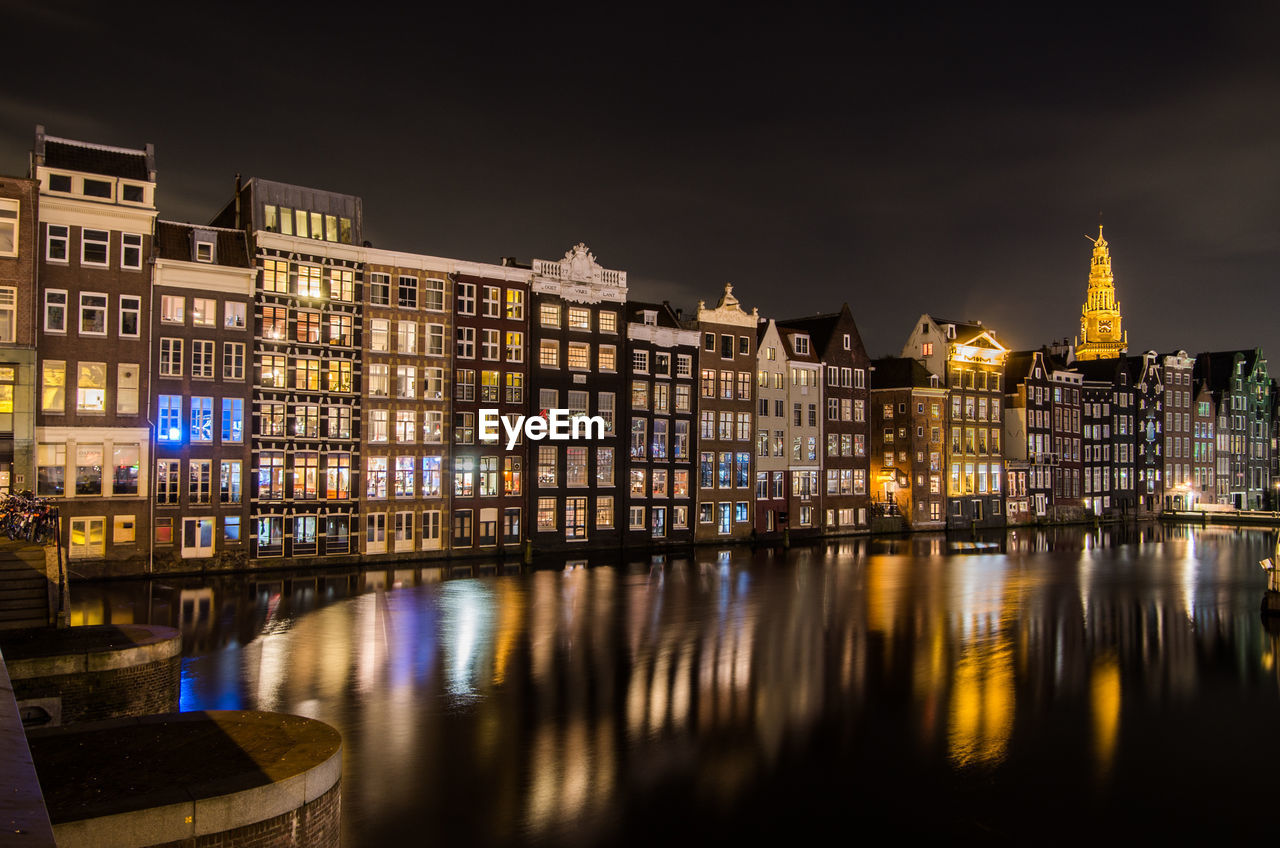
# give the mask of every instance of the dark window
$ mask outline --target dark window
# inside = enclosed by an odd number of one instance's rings
[[[730,335],[722,335],[720,351],[721,357],[725,359],[732,359],[734,356],[734,338]]]
[[[125,184],[122,189],[122,199],[129,202],[143,202],[143,190],[142,186],[129,184]]]
[[[67,175],[62,175],[54,174],[49,176],[49,186],[51,191],[66,192],[71,192],[71,178]]]
[[[706,333],[704,336],[704,347],[706,351],[714,352],[716,348],[715,334],[711,333]]]
[[[109,182],[97,180],[84,179],[83,183],[84,191],[84,195],[89,196],[107,198],[111,198],[111,186]]]
[[[750,341],[748,336],[739,336],[739,346],[738,353],[741,355],[750,355]]]

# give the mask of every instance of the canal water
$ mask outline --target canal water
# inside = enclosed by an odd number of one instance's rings
[[[302,714],[332,723],[344,737],[343,845],[600,845],[750,840],[837,841],[909,834],[1035,840],[1275,836],[1280,785],[1280,645],[1258,612],[1265,579],[1256,562],[1275,547],[1273,532],[1149,525],[1142,528],[1023,530],[989,543],[950,542],[944,537],[854,541],[786,550],[711,548],[608,564],[559,563],[532,571],[479,562],[375,571],[269,574],[72,585],[73,623],[142,621],[178,626],[184,638],[181,705],[184,710],[253,708]]]

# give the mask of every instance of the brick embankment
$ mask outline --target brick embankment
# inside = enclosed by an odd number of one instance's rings
[[[49,628],[4,634],[0,641],[13,685],[14,695],[20,706],[36,705],[51,715],[53,725],[177,711],[178,705],[182,638],[176,629],[155,625],[105,625],[57,629]]]
[[[291,715],[249,711],[210,711],[126,719],[30,732],[30,744],[59,848],[142,848],[146,846],[231,846],[257,848],[280,846],[338,846],[340,831],[341,738],[337,731],[322,722]]]

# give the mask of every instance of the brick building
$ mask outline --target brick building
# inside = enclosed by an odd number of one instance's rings
[[[62,527],[73,574],[92,575],[143,571],[149,550],[150,425],[146,401],[149,397],[150,265],[155,218],[156,169],[153,148],[131,149],[56,138],[37,127],[30,174],[39,182],[39,302],[41,310],[37,340],[41,393],[36,422],[37,493],[61,499]]]
[[[626,447],[618,428],[619,404],[626,402],[630,369],[626,362],[625,309],[627,291],[626,272],[603,268],[581,242],[558,261],[534,260],[531,268],[530,341],[529,398],[530,410],[568,409],[571,414],[603,418],[606,426],[603,438],[565,441],[543,440],[529,446],[529,456],[535,472],[533,497],[535,522],[531,535],[535,547],[542,550],[618,547],[621,541],[622,470],[626,467],[621,453]]]
[[[916,359],[945,382],[950,391],[945,458],[947,472],[948,528],[961,529],[1004,526],[1003,493],[1002,413],[1004,402],[1003,386],[1004,366],[1007,350],[996,338],[995,332],[978,322],[956,322],[923,314],[915,324],[901,355]]]
[[[249,513],[246,486],[251,465],[250,440],[252,336],[249,311],[255,277],[244,231],[157,221],[152,286],[150,409],[155,409],[154,569],[167,570],[199,565],[244,567],[248,556]]]
[[[1194,419],[1193,380],[1194,358],[1182,350],[1162,356],[1163,398],[1162,444],[1164,492],[1163,509],[1182,510],[1187,509],[1200,496],[1195,484],[1193,460]]]
[[[823,369],[822,402],[819,414],[822,424],[819,449],[822,468],[819,484],[822,488],[822,528],[826,534],[842,534],[868,530],[868,509],[870,498],[868,487],[870,460],[866,447],[869,433],[866,411],[869,398],[867,375],[870,363],[853,315],[846,302],[839,312],[782,322],[779,326],[807,334]]]
[[[626,304],[627,360],[631,365],[625,429],[630,438],[627,454],[627,524],[624,539],[627,544],[640,546],[657,543],[690,543],[693,539],[691,516],[693,502],[691,481],[696,471],[693,454],[694,440],[696,381],[694,363],[698,355],[699,336],[696,330],[686,329],[670,305],[630,301]]]
[[[359,551],[351,536],[361,530],[357,523],[360,484],[373,485],[372,475],[361,478],[362,447],[361,410],[364,260],[361,253],[362,207],[361,198],[257,179],[238,184],[233,199],[213,223],[245,230],[256,271],[253,308],[254,361],[252,367],[253,416],[250,551],[255,560],[288,558],[299,565],[320,558],[349,557]]]
[[[752,443],[755,412],[755,387],[757,331],[760,319],[756,309],[749,314],[742,310],[730,284],[726,284],[723,294],[713,309],[700,300],[695,323],[701,338],[699,349],[699,420],[715,420],[715,429],[710,437],[701,423],[697,448],[699,468],[696,505],[697,511],[696,541],[747,539],[754,528],[752,513],[754,504]]]
[[[0,176],[0,495],[35,488],[36,331],[37,317],[36,265],[40,242],[38,236],[38,184],[34,179]]]
[[[526,390],[529,370],[529,282],[532,270],[511,265],[487,266],[459,263],[459,271],[453,276],[455,293],[453,316],[456,338],[454,347],[452,532],[450,546],[453,551],[517,550],[527,536],[529,443],[523,439],[508,451],[506,430],[500,431],[498,441],[486,442],[479,439],[479,410],[496,408],[502,417],[511,419],[528,414],[530,399]]]
[[[881,517],[900,516],[908,529],[931,530],[945,529],[947,511],[944,484],[944,443],[949,392],[938,376],[931,373],[917,360],[908,358],[885,358],[872,361],[870,400],[873,501]]]
[[[453,293],[444,261],[413,254],[364,248],[357,251],[364,265],[361,401],[363,484],[357,492],[360,503],[360,553],[373,559],[395,554],[408,559],[445,548],[448,507],[449,393],[451,384]]]

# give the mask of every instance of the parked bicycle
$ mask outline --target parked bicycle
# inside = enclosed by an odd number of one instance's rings
[[[59,508],[47,499],[38,497],[30,490],[8,495],[0,504],[0,533],[4,533],[10,540],[23,540],[37,544],[46,544],[57,539],[58,535],[59,515]]]

